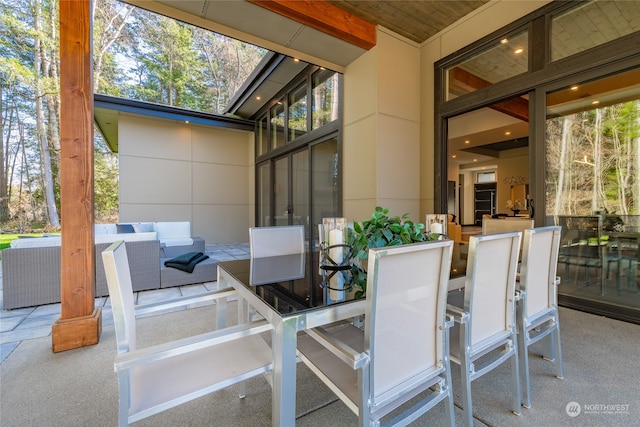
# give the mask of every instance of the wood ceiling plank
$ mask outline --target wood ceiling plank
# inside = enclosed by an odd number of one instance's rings
[[[311,1],[307,0],[301,1],[271,0],[248,0],[249,2],[313,28],[362,48],[369,50],[376,45],[376,25],[323,1]]]

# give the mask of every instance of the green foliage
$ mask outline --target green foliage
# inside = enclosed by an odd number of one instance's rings
[[[109,222],[117,222],[118,216],[118,177],[119,173],[118,168],[118,160],[116,155],[110,152],[101,136],[96,134],[96,143],[94,149],[94,211],[96,223]]]
[[[389,209],[378,206],[369,219],[360,223],[354,222],[353,230],[349,229],[347,233],[346,242],[352,249],[350,262],[351,266],[350,275],[351,286],[355,287],[357,297],[364,295],[366,291],[366,272],[363,266],[363,261],[367,259],[369,249],[428,241],[436,238],[424,232],[426,225],[408,220],[409,214],[405,213],[401,216],[389,216]]]

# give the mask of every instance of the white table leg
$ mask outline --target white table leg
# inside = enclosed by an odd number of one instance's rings
[[[289,427],[295,425],[296,398],[296,351],[297,345],[298,319],[294,317],[283,319],[275,328],[273,339],[273,352],[274,356],[273,365],[273,388],[272,421],[273,426]]]

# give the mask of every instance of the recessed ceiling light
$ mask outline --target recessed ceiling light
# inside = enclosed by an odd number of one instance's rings
[[[293,61],[295,62],[299,62],[299,59],[298,58],[294,58]]]
[[[454,153],[452,156],[452,158],[456,158],[457,157]]]
[[[477,159],[474,158],[473,161],[476,162],[477,162]]]
[[[256,100],[260,101],[261,99],[261,97],[260,96],[256,96]]]
[[[599,103],[599,101],[598,100],[594,100],[592,103],[592,105],[600,104]]]
[[[508,43],[508,39],[506,38],[502,39],[500,42],[501,44],[505,44]]]
[[[571,86],[570,89],[570,90],[575,91],[577,91],[579,87],[578,85],[573,85],[575,86]]]
[[[513,52],[516,54],[520,54],[524,52],[524,49],[522,48],[518,48]]]
[[[505,134],[505,135],[509,135],[512,133],[510,131],[506,131]]]
[[[470,140],[465,140],[464,142],[465,144],[469,144],[470,142]]]
[[[189,121],[187,120],[185,120],[185,124],[189,124]]]

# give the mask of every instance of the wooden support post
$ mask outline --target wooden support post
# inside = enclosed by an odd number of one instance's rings
[[[57,352],[98,343],[101,332],[101,310],[94,307],[95,283],[94,217],[93,120],[92,48],[91,0],[86,0],[59,1],[60,43],[60,99],[61,103],[60,126],[61,145],[60,154],[60,188],[62,233],[61,242],[61,316],[52,327],[52,350]]]

